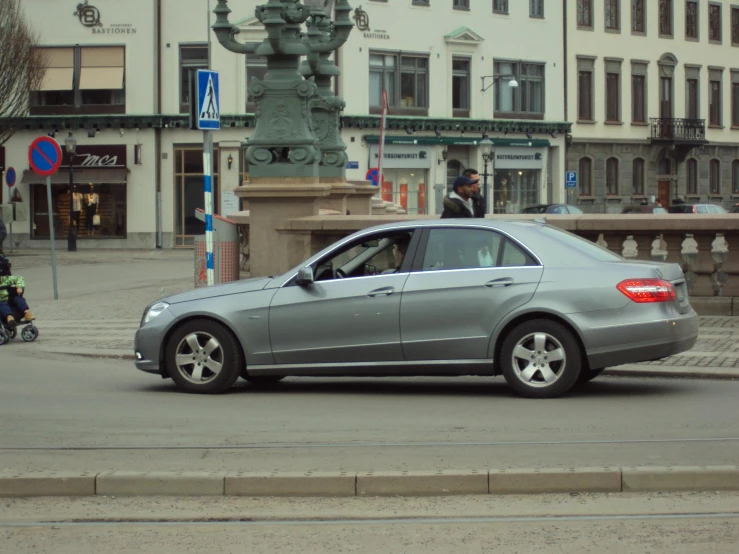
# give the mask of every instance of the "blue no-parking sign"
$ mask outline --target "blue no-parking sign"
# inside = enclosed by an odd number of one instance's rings
[[[577,186],[577,172],[573,171],[569,171],[567,172],[566,173],[566,188],[576,188]]]
[[[41,176],[50,176],[58,170],[62,160],[62,153],[59,145],[54,139],[44,136],[34,140],[29,149],[29,163],[34,172]]]

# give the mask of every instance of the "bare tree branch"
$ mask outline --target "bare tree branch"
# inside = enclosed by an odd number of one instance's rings
[[[0,0],[0,147],[18,130],[19,120],[28,114],[29,104],[31,92],[40,89],[46,69],[46,61],[42,50],[35,47],[38,41],[38,36],[32,29],[21,8],[21,0]]]

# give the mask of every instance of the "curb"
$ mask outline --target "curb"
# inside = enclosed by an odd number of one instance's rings
[[[423,496],[490,494],[498,495],[513,494],[651,492],[704,491],[739,491],[739,466],[685,466],[663,467],[644,466],[619,468],[603,467],[519,469],[353,472],[189,472],[131,472],[115,471],[96,473],[0,473],[0,497],[143,496],[225,496],[282,497]]]

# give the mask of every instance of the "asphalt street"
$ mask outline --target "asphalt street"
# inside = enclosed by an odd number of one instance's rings
[[[331,499],[161,498],[9,499],[0,503],[0,552],[17,554],[184,553],[214,552],[325,553],[365,553],[394,552],[431,554],[512,552],[529,553],[647,553],[692,554],[705,552],[734,554],[739,538],[739,493],[685,493],[681,494],[557,495],[518,497],[483,496],[440,498],[373,498]]]
[[[666,379],[601,378],[562,399],[528,400],[514,396],[501,378],[318,379],[292,378],[267,391],[240,381],[232,393],[221,396],[191,395],[179,392],[171,381],[137,371],[131,362],[57,356],[28,350],[3,349],[0,413],[0,468],[15,470],[103,470],[107,469],[166,470],[350,470],[665,465],[733,465],[739,457],[739,412],[736,401],[739,382]]]

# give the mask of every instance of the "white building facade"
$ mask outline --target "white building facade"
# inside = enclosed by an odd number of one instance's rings
[[[48,70],[42,88],[31,95],[30,114],[0,152],[3,169],[14,167],[20,177],[14,189],[3,188],[3,202],[15,202],[14,243],[44,248],[50,236],[48,213],[52,210],[56,237],[65,239],[70,224],[78,228],[78,247],[170,248],[191,246],[203,227],[193,214],[203,203],[202,134],[188,129],[188,74],[191,69],[210,67],[220,72],[222,130],[215,134],[215,212],[225,215],[240,208],[232,191],[249,178],[243,147],[252,130],[254,106],[249,97],[248,83],[265,75],[265,59],[226,52],[208,30],[216,0],[54,0],[24,0],[23,4],[47,55]],[[469,167],[487,173],[489,213],[516,213],[533,204],[564,201],[565,142],[569,130],[562,95],[565,84],[562,5],[555,1],[407,0],[366,0],[352,12],[358,26],[336,57],[342,72],[335,89],[347,101],[341,133],[348,149],[347,181],[365,181],[368,170],[378,166],[379,118],[383,89],[387,92],[390,107],[383,160],[385,185],[381,193],[413,214],[441,213],[441,201],[454,177]],[[52,207],[47,206],[45,181],[28,170],[28,147],[36,137],[52,134],[62,145],[71,131],[78,144],[74,158],[65,155],[62,169],[52,178]],[[231,0],[231,20],[240,30],[238,41],[259,42],[266,36],[253,11],[264,0]],[[494,142],[494,153],[486,168],[479,142],[486,136]],[[99,215],[101,226],[92,226],[93,213]]]
[[[565,118],[573,122],[573,140],[567,152],[567,170],[578,172],[578,185],[571,198],[585,210],[598,213],[621,213],[625,205],[656,198],[666,207],[677,198],[690,202],[722,204],[727,208],[737,200],[739,193],[739,6],[725,0],[567,0],[566,57],[567,89]]]

